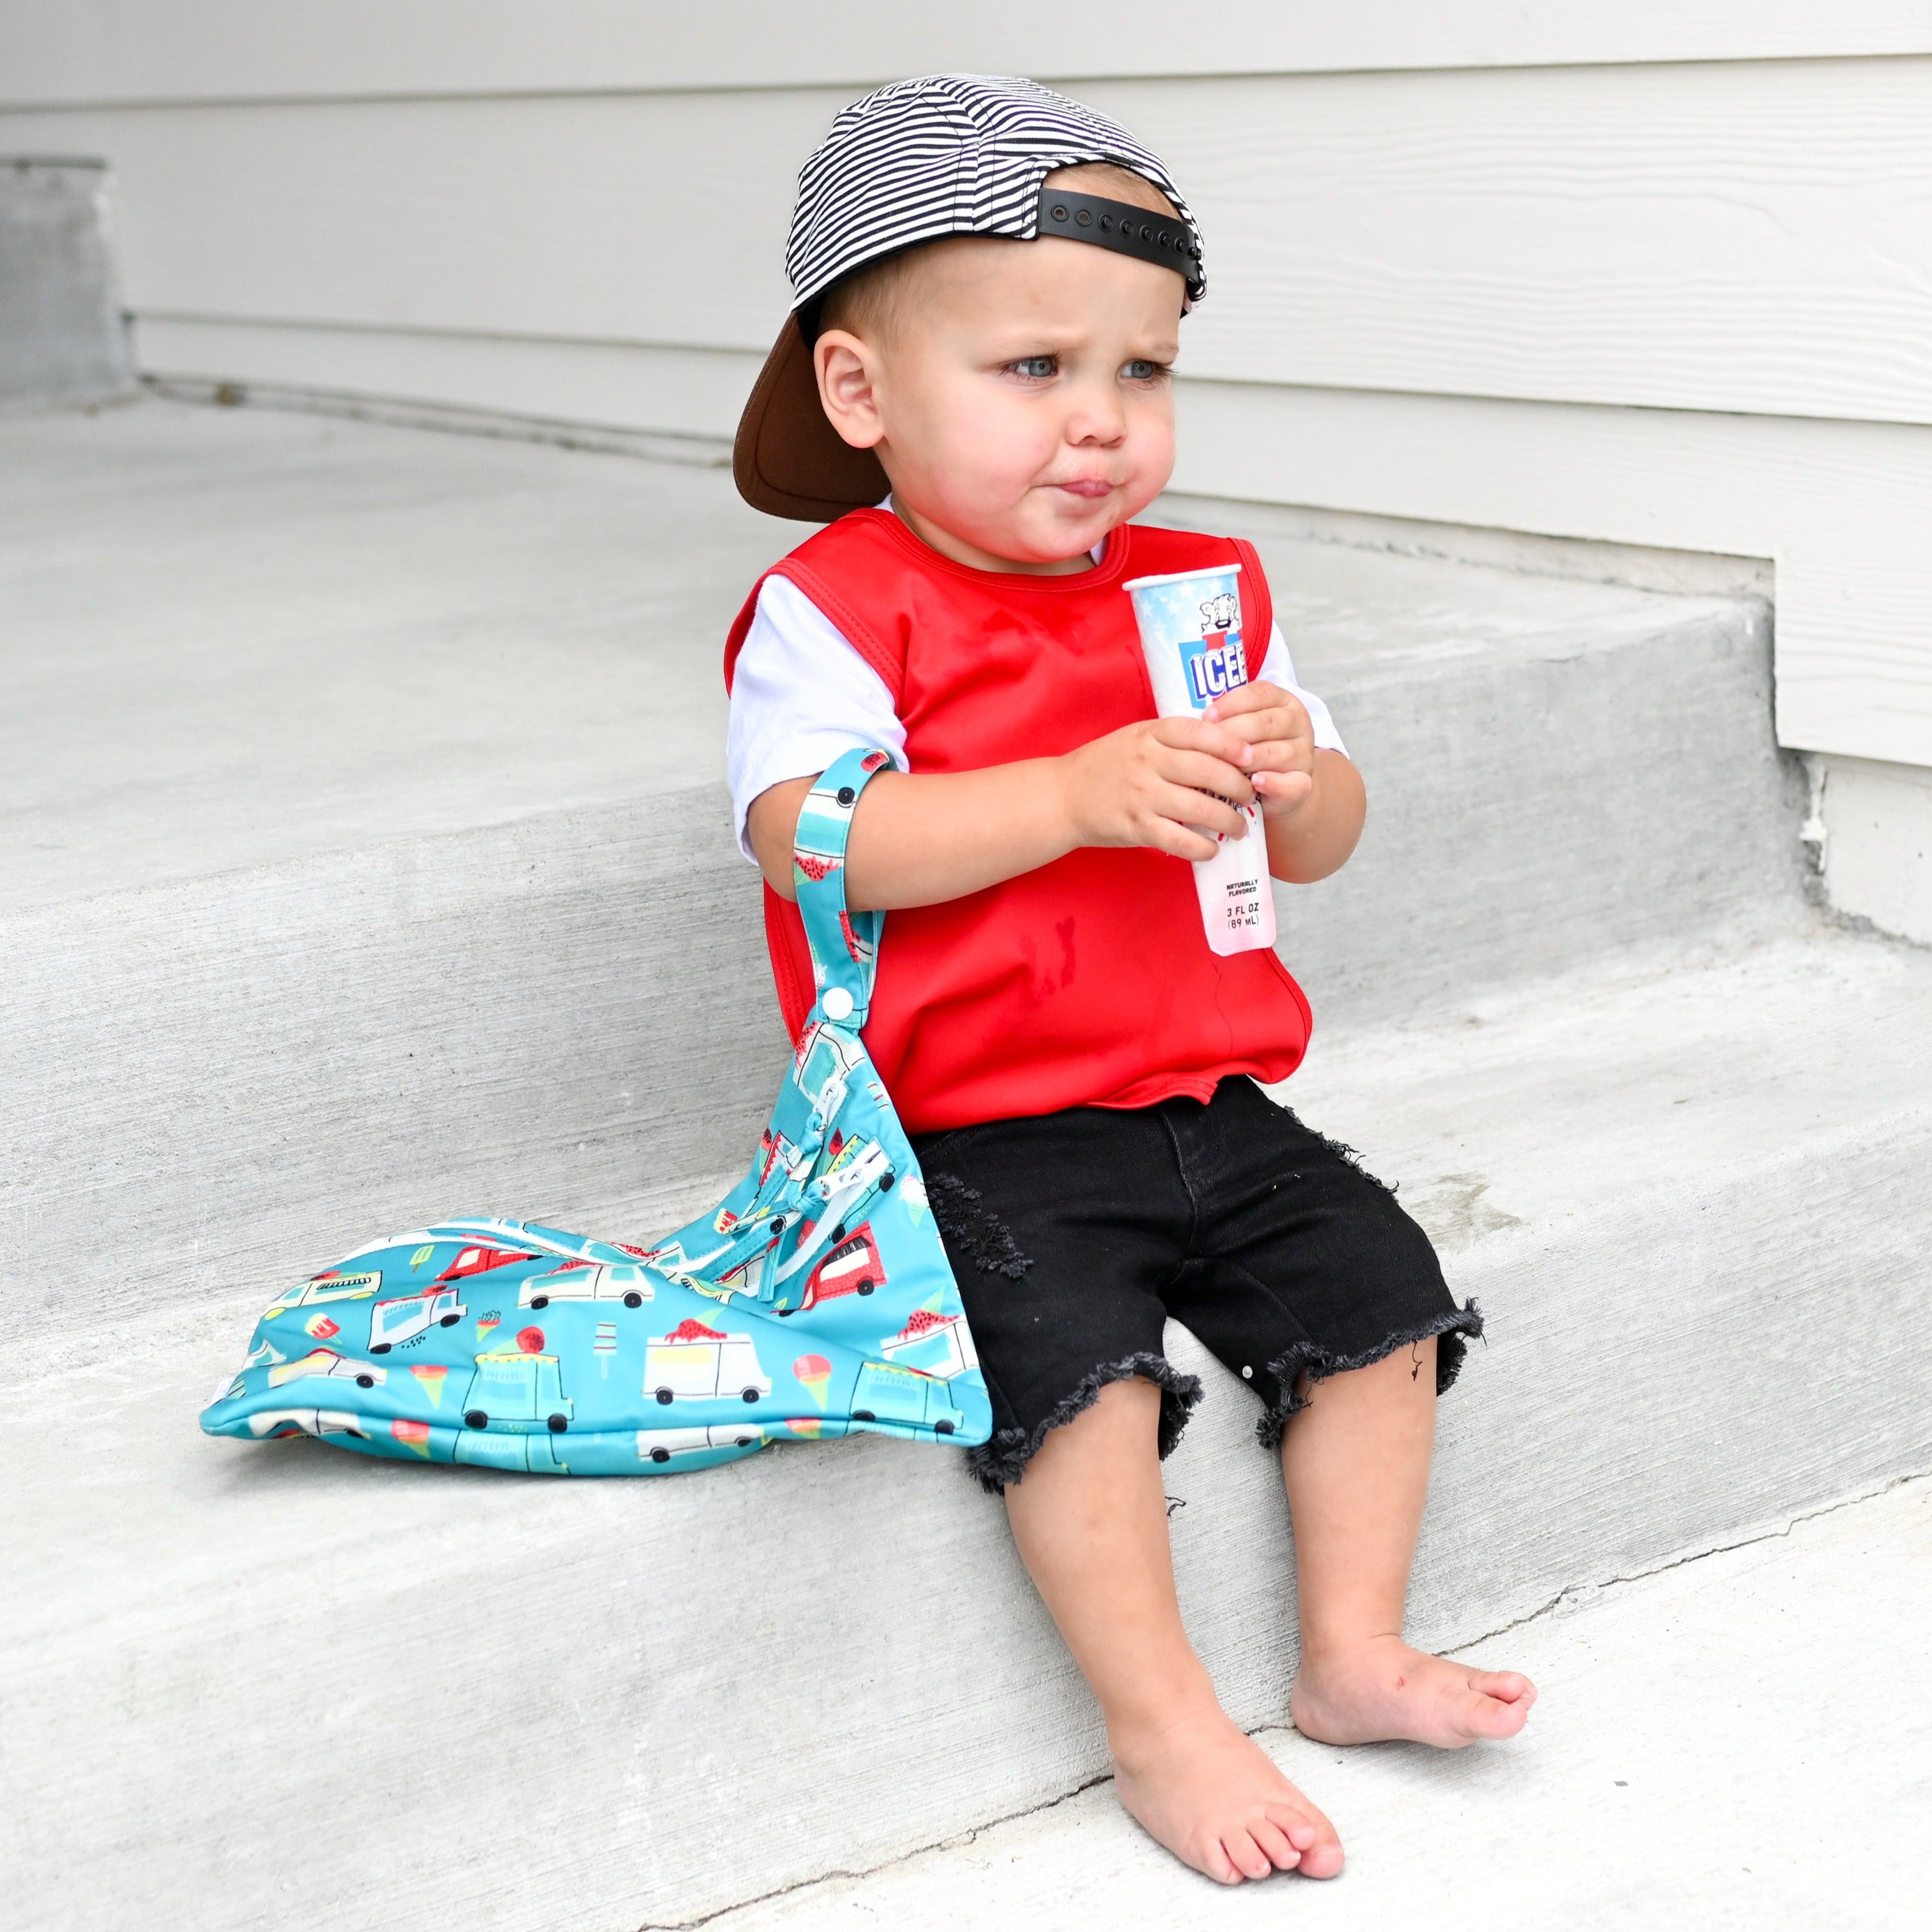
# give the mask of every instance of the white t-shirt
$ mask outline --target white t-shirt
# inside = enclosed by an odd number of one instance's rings
[[[728,727],[728,775],[740,850],[756,862],[746,830],[749,808],[764,790],[788,779],[818,775],[847,749],[877,747],[889,752],[901,770],[908,769],[904,732],[886,686],[849,640],[790,579],[773,575],[761,587],[754,616],[735,665]],[[1309,711],[1316,746],[1346,752],[1325,703],[1297,684],[1288,651],[1277,623],[1272,630],[1259,678],[1294,693]]]

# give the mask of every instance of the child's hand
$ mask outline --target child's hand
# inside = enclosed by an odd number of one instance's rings
[[[1268,682],[1244,685],[1210,704],[1204,716],[1241,742],[1235,758],[1262,801],[1264,815],[1274,819],[1293,813],[1312,796],[1316,788],[1313,729],[1306,709],[1294,695]]]
[[[1173,716],[1136,723],[1091,742],[1058,760],[1067,821],[1076,846],[1148,847],[1192,861],[1210,858],[1217,848],[1201,831],[1238,837],[1244,824],[1234,806],[1250,804],[1256,795],[1239,762],[1256,754],[1234,728],[1203,720]]]

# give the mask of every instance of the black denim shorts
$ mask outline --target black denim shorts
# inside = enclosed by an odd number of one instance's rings
[[[1141,1376],[1162,1390],[1160,1453],[1169,1452],[1202,1392],[1199,1378],[1178,1372],[1163,1355],[1163,1324],[1174,1318],[1253,1389],[1262,1406],[1257,1433],[1272,1448],[1310,1381],[1375,1362],[1397,1348],[1435,1336],[1438,1391],[1449,1387],[1482,1320],[1474,1304],[1456,1306],[1427,1236],[1348,1150],[1312,1131],[1245,1078],[1229,1078],[1206,1103],[1178,1097],[1139,1111],[1082,1108],[916,1137],[914,1144],[986,1374],[995,1420],[990,1442],[968,1452],[974,1474],[994,1491],[1018,1478],[1050,1430],[1089,1407],[1107,1383]]]

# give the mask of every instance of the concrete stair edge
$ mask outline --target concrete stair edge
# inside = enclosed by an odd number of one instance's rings
[[[751,870],[730,844],[723,788],[703,785],[68,902],[0,919],[8,984],[0,1067],[14,1103],[0,1125],[0,1210],[16,1213],[24,1239],[0,1264],[0,1282],[38,1321],[62,1322],[165,1295],[197,1295],[241,1270],[286,1272],[392,1226],[481,1206],[542,1218],[738,1168],[754,1142],[784,1053]],[[1318,888],[1281,890],[1285,953],[1314,1001],[1318,1034],[1434,1008],[1618,947],[1714,932],[1788,930],[1805,915],[1796,831],[1802,806],[1769,737],[1768,643],[1749,604],[1718,604],[1615,646],[1546,661],[1430,664],[1361,696],[1350,731],[1370,760],[1400,774],[1354,866]],[[1649,760],[1682,772],[1672,837],[1622,802],[1627,772]],[[97,1231],[109,1213],[122,1238],[105,1252]]]
[[[346,1924],[367,1909],[518,1924],[487,1881],[485,1846],[524,1829],[509,1798],[526,1785],[568,1828],[573,1868],[608,1874],[558,1904],[557,1928],[690,1917],[842,1865],[858,1868],[1075,1787],[1102,1763],[1092,1712],[1018,1570],[998,1512],[940,1454],[868,1442],[771,1454],[711,1475],[662,1483],[535,1485],[190,1439],[185,1407],[202,1392],[176,1372],[184,1412],[129,1410],[138,1364],[70,1366],[44,1398],[83,1433],[57,1478],[69,1532],[26,1594],[54,1631],[18,1630],[1,1672],[14,1736],[23,1720],[119,1741],[128,1811],[98,1870],[138,1876],[209,1926],[272,1922],[256,1868],[278,1868],[317,1925]],[[1420,1641],[1460,1642],[1583,1588],[1932,1462],[1932,1380],[1916,1342],[1932,1301],[1921,1257],[1932,1234],[1932,1110],[1910,1067],[1860,1112],[1848,1072],[1823,1123],[1640,1191],[1628,1147],[1576,1152],[1570,1210],[1470,1238],[1448,1264],[1456,1291],[1485,1300],[1492,1335],[1449,1401],[1412,1618]],[[1286,1514],[1239,1384],[1210,1364],[1211,1395],[1168,1469],[1184,1605],[1233,1712],[1246,1724],[1276,1720],[1293,1659]],[[368,1768],[368,1821],[438,1848],[422,1880],[345,1880],[320,1850],[296,1852],[301,1816],[350,1804],[336,1765],[288,1762],[280,1708],[323,1714]],[[1829,1018],[1816,1065],[1845,1065],[1902,1011],[1932,1014],[1932,964],[1856,941],[1824,938],[1793,964],[1864,992],[1862,1012]],[[220,1819],[190,1871],[154,1864],[192,1736],[197,1774],[257,1795]],[[1618,1018],[1663,997],[1644,983],[1598,997],[1599,1076],[1623,1118],[1640,1119],[1677,1083],[1616,1095]],[[93,1772],[72,1762],[14,1809],[26,1858],[57,1855],[62,1806]],[[424,1725],[464,1774],[426,1788],[412,1772]],[[719,1863],[705,1820],[755,1816],[756,1840]],[[213,1309],[161,1352],[184,1363],[224,1334]],[[158,1492],[158,1514],[121,1496],[130,1453]],[[101,1538],[95,1508],[140,1512],[140,1530]],[[205,1533],[213,1510],[243,1516],[224,1553]],[[1694,994],[1738,998],[1721,964]],[[1818,1376],[1820,1359],[1858,1364],[1858,1377]],[[1175,1357],[1192,1367],[1201,1352],[1174,1330]],[[1605,1161],[1628,1184],[1590,1191]],[[436,1665],[458,1638],[466,1670]],[[678,1552],[670,1594],[656,1552]]]

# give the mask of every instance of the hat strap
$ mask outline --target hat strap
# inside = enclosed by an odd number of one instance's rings
[[[1049,185],[1041,189],[1036,218],[1036,236],[1052,235],[1086,242],[1180,272],[1192,292],[1202,280],[1199,245],[1187,223],[1170,216],[1165,218],[1145,208],[1106,198],[1075,193]]]

